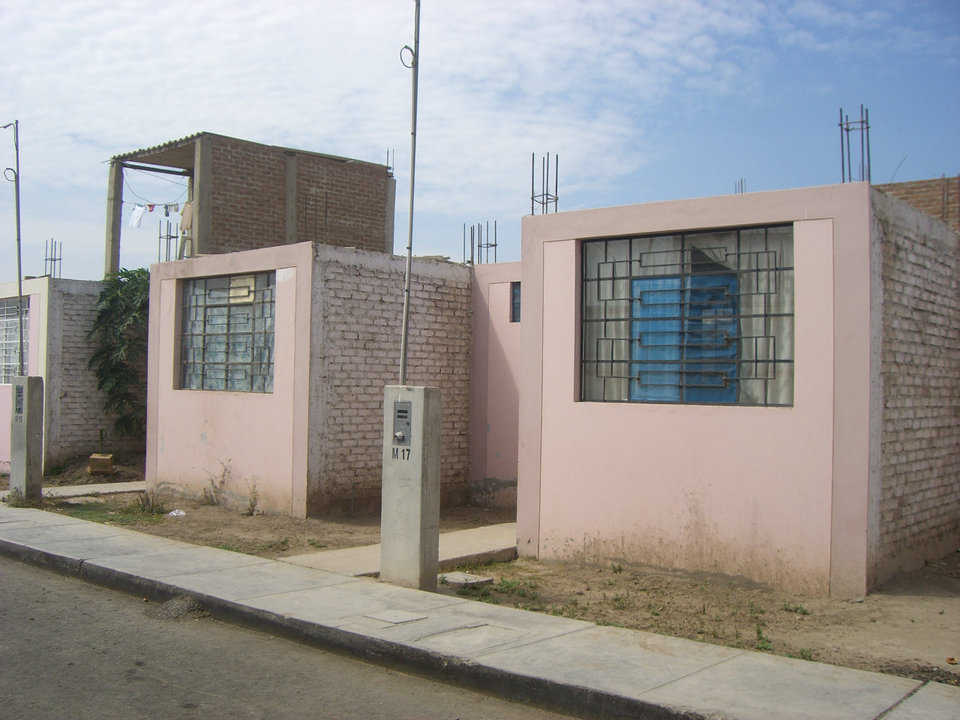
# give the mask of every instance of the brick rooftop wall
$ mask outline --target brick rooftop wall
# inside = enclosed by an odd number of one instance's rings
[[[398,383],[404,259],[379,253],[339,249],[316,245],[313,288],[308,515],[333,510],[352,512],[379,508],[381,487],[382,417],[383,386]],[[469,269],[452,263],[414,260],[408,354],[408,383],[440,387],[443,405],[441,477],[443,503],[456,504],[466,501],[470,458],[469,435],[470,406],[471,284]]]
[[[211,173],[212,177],[210,237],[208,241],[208,251],[214,253],[246,250],[285,243],[285,165],[283,153],[277,148],[215,136],[211,136]]]
[[[881,361],[882,393],[881,486],[879,540],[879,580],[956,548],[960,535],[960,295],[957,288],[960,277],[960,238],[937,222],[894,199],[873,192],[874,232],[881,245],[882,316]]]
[[[217,253],[246,250],[286,243],[287,202],[286,169],[288,153],[296,159],[296,242],[312,241],[341,246],[383,251],[385,247],[388,177],[386,167],[374,164],[340,159],[242,141],[220,136],[210,136],[212,188],[211,193],[211,224],[208,252]]]
[[[874,188],[905,201],[914,207],[942,221],[952,228],[954,232],[960,233],[960,176],[934,179],[875,185]]]
[[[387,174],[382,166],[363,163],[348,163],[316,155],[302,154],[297,159],[297,242],[318,241],[326,244],[377,251],[385,251],[385,216],[387,201]]]

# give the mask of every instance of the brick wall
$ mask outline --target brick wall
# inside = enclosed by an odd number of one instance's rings
[[[285,213],[285,164],[282,149],[220,136],[210,136],[211,148],[211,213],[210,236],[207,246],[209,252],[216,253],[246,250],[284,243]]]
[[[98,390],[95,372],[87,366],[94,350],[93,342],[87,338],[96,314],[96,305],[100,290],[100,282],[74,281],[53,281],[48,316],[48,351],[45,395],[46,415],[45,461],[48,467],[77,457],[99,451],[100,429],[104,430],[104,449],[109,452],[139,452],[143,450],[145,438],[121,438],[114,433],[112,417],[106,415],[103,409],[104,395]],[[145,396],[146,384],[144,375],[143,391]]]
[[[385,251],[388,222],[392,230],[392,186],[384,166],[243,141],[217,135],[204,137],[211,145],[211,221],[207,252],[218,253],[252,249],[287,243],[288,201],[294,205],[295,242],[316,241],[339,246]],[[295,169],[295,185],[288,185],[287,174],[290,163]]]
[[[960,238],[939,222],[896,199],[873,192],[874,240],[880,243],[882,298],[881,376],[882,390],[881,493],[879,510],[877,582],[955,549],[960,541],[960,296],[957,289],[960,276]]]
[[[388,184],[388,178],[384,166],[355,162],[349,162],[306,153],[297,155],[297,242],[316,241],[337,246],[392,252],[392,236],[389,248],[385,248],[385,230]]]
[[[312,298],[310,430],[308,469],[308,513],[370,510],[380,506],[383,386],[398,382],[404,260],[383,254],[316,245]],[[471,282],[468,268],[447,262],[414,260],[408,356],[408,383],[441,387],[443,407],[441,478],[443,503],[452,505],[466,500],[469,469]]]
[[[960,176],[934,179],[875,185],[874,188],[905,201],[920,210],[943,221],[956,232],[960,233]]]

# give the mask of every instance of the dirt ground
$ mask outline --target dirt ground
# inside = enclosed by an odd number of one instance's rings
[[[299,519],[286,516],[257,514],[251,516],[219,506],[182,499],[167,499],[153,512],[145,512],[137,499],[139,495],[122,495],[103,498],[85,497],[54,501],[44,500],[44,509],[65,513],[85,519],[120,525],[138,531],[196,544],[209,546],[271,558],[282,558],[291,555],[378,543],[380,539],[380,515],[345,518],[315,518]],[[511,511],[457,507],[446,509],[441,513],[440,530],[444,532],[513,521],[515,514]],[[169,516],[172,510],[182,510],[183,516]]]
[[[494,583],[473,591],[441,585],[438,591],[516,607],[724,645],[760,650],[792,657],[960,685],[960,666],[950,663],[960,657],[960,550],[917,571],[900,576],[858,602],[789,594],[740,578],[619,563],[595,564],[522,560],[468,569],[494,578]],[[154,514],[136,501],[137,496],[119,496],[108,500],[89,498],[45,504],[48,509],[184,541],[279,559],[296,554],[379,542],[379,517],[298,519],[269,515],[247,516],[220,506],[170,499]],[[441,532],[515,520],[512,512],[462,507],[442,511]],[[51,484],[79,484],[105,481],[102,476],[87,476],[84,465],[74,463],[44,481]],[[116,480],[141,479],[135,459],[122,465]],[[185,511],[181,518],[164,514],[173,508]]]
[[[960,685],[960,665],[950,664],[960,656],[960,550],[915,572],[902,575],[859,602],[801,596],[778,591],[743,578],[616,563],[597,565],[522,560],[477,568],[473,571],[495,578],[493,585],[469,591],[440,586],[440,592],[473,596],[491,602],[597,622],[730,646],[760,650],[798,658]]]
[[[87,472],[88,456],[78,457],[61,465],[48,468],[43,480],[44,486],[67,486],[116,482],[124,482],[141,481],[144,477],[144,455],[140,453],[129,455],[115,455],[114,465],[115,471],[112,475],[91,474]],[[0,490],[5,490],[9,488],[9,475],[0,473]]]

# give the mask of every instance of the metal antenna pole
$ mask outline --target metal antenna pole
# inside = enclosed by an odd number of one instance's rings
[[[841,171],[842,177],[841,182],[844,183],[846,182],[844,157],[845,155],[844,143],[843,118],[843,111],[841,106],[840,111],[840,119],[838,126],[840,130],[841,150]]]
[[[12,126],[14,130],[15,162],[15,168],[5,168],[4,177],[9,181],[12,172],[15,189],[16,246],[17,260],[18,306],[19,345],[18,372],[20,376],[24,376],[23,317],[22,266],[21,251],[21,225],[20,202],[20,169],[19,146],[19,121],[15,119],[12,123],[8,123],[0,127],[4,129]]]
[[[417,113],[418,87],[419,45],[420,11],[420,0],[415,0],[415,20],[414,47],[405,46],[401,51],[401,62],[407,67],[413,70],[412,88],[411,136],[410,182],[408,232],[408,239],[404,283],[403,311],[401,335],[401,355],[399,379],[399,385],[406,385],[410,294],[414,209]],[[403,61],[403,49],[411,52],[411,60],[409,65]]]

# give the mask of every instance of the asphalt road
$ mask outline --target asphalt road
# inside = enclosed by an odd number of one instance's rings
[[[115,718],[190,718],[242,720],[257,718],[467,719],[490,718],[541,720],[565,717],[392,670],[209,618],[182,602],[154,603],[0,557],[0,718],[68,720]]]

